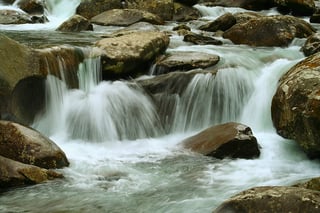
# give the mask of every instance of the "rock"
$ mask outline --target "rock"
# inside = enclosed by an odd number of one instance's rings
[[[273,97],[271,111],[273,123],[279,135],[296,141],[308,155],[311,158],[320,158],[320,53],[313,54],[293,67],[279,80],[279,84],[276,92]]]
[[[229,13],[226,13],[215,20],[199,27],[200,30],[208,31],[213,32],[220,31],[224,31],[230,28],[234,25],[235,25],[237,21],[233,14]]]
[[[6,24],[4,25],[15,24],[22,24],[33,23],[32,18],[32,17],[24,12],[16,10],[11,10],[7,9],[9,10],[0,10],[0,24]]]
[[[312,15],[315,10],[315,4],[313,0],[274,0],[275,5],[279,8],[280,11],[292,11],[294,15],[302,15],[306,16],[308,15]]]
[[[64,152],[52,141],[35,130],[29,128],[21,125],[20,124],[7,121],[0,121],[0,155],[7,158],[24,163],[37,166],[48,169],[55,168],[60,168],[70,165],[66,157]]]
[[[320,51],[320,35],[319,33],[315,33],[309,37],[308,38],[301,49],[303,52],[305,56],[309,56],[316,53]]]
[[[244,44],[252,46],[277,46],[284,47],[289,45],[294,38],[305,38],[311,35],[315,31],[311,25],[305,21],[301,19],[291,16],[268,16],[264,17],[256,18],[243,23],[236,24],[228,30],[224,32],[223,37],[229,39],[236,44]]]
[[[83,0],[79,5],[76,10],[76,14],[80,15],[88,19],[90,19],[95,16],[99,14],[108,10],[114,9],[118,9],[122,8],[121,1],[117,0]]]
[[[198,34],[190,32],[188,32],[184,37],[183,41],[188,42],[190,42],[194,44],[201,45],[221,45],[223,44],[222,41],[216,39],[212,37],[206,36],[205,36]]]
[[[320,204],[320,192],[296,187],[267,186],[265,187],[260,187],[252,188],[248,190],[242,192],[232,197],[223,203],[216,209],[212,213],[239,212],[266,212],[270,213],[287,212],[303,212],[314,213],[319,212]]]
[[[200,1],[198,0],[175,0],[175,2],[178,2],[184,5],[191,6],[192,6],[198,3]]]
[[[202,69],[207,68],[213,66],[219,62],[220,58],[216,55],[199,52],[193,52],[189,51],[187,52],[172,52],[170,53],[165,57],[161,60],[156,63],[155,73],[156,75],[163,74],[175,71],[188,71],[194,69],[200,68]]]
[[[273,1],[267,0],[200,0],[199,3],[205,3],[205,5],[212,6],[234,7],[239,7],[244,8],[250,10],[263,10],[268,9],[274,6],[274,5]]]
[[[110,35],[104,36],[107,38],[117,37],[122,36],[124,35],[133,33],[147,31],[145,32],[152,31],[159,31],[159,29],[158,27],[147,22],[138,22],[136,23],[131,25],[127,27],[125,27],[115,32]]]
[[[1,189],[5,189],[10,187],[14,187],[40,183],[57,178],[61,178],[64,176],[52,170],[43,169],[36,166],[24,164],[4,157],[0,155],[0,193]]]
[[[43,15],[45,10],[44,9],[44,4],[42,0],[20,0],[17,2],[17,6],[24,11],[29,14],[41,14]]]
[[[74,15],[64,22],[56,29],[57,31],[68,32],[72,32],[89,31],[93,31],[93,27],[89,20],[79,15]]]
[[[193,20],[195,20],[201,17],[201,13],[195,8],[183,5],[184,4],[174,3],[174,11],[172,20],[174,21],[181,22],[187,22]]]
[[[262,15],[258,13],[254,12],[237,12],[239,13],[234,13],[233,16],[235,17],[236,21],[236,23],[243,23],[248,21],[252,19],[262,17]]]
[[[10,5],[14,3],[16,1],[14,0],[3,0],[1,1],[5,4],[10,4]]]
[[[310,20],[309,18],[310,23],[320,23],[320,8],[317,8],[314,13],[310,16]]]
[[[314,178],[305,182],[293,185],[295,187],[299,187],[312,190],[320,191],[320,177],[316,178]]]
[[[182,30],[191,31],[191,28],[184,24],[180,24],[182,25],[179,25],[173,28],[172,30],[174,31],[178,31]]]
[[[98,48],[97,54],[101,55],[102,67],[102,74],[104,79],[108,79],[127,78],[131,76],[136,76],[140,73],[146,73],[149,69],[150,64],[157,56],[161,54],[165,51],[169,44],[169,37],[164,33],[157,31],[146,31],[142,32],[135,32],[117,37],[111,38],[106,38],[99,41],[94,44]]]
[[[166,21],[172,20],[174,12],[174,5],[173,0],[156,0],[158,1],[150,0],[127,0],[128,4],[128,9],[135,9],[150,12],[148,13],[152,13],[158,16],[162,19]]]
[[[109,10],[102,13],[98,15],[93,17],[91,20],[92,23],[105,26],[128,26],[138,22],[147,22],[158,25],[163,24],[163,20],[159,17],[151,13],[144,11],[133,9],[112,9],[114,10]]]
[[[191,149],[193,151],[207,156],[211,156],[217,158],[222,159],[226,157],[235,158],[241,158],[250,159],[254,158],[259,157],[260,153],[259,146],[256,139],[253,135],[251,130],[249,127],[239,123],[235,123],[231,122],[211,127],[191,137],[186,139],[182,142],[182,146],[187,149]]]

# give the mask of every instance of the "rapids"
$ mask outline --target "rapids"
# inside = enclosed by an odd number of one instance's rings
[[[297,40],[287,48],[254,48],[242,45],[234,45],[227,41],[222,46],[202,45],[192,45],[182,42],[182,37],[172,36],[169,51],[198,51],[216,54],[222,58],[217,75],[205,74],[198,74],[192,79],[183,95],[175,97],[175,105],[172,122],[169,127],[158,127],[159,119],[152,101],[138,85],[124,81],[107,82],[101,81],[99,59],[88,59],[79,68],[79,89],[69,90],[64,82],[51,76],[47,80],[47,101],[46,112],[39,115],[33,126],[58,144],[66,154],[71,163],[70,167],[58,170],[64,174],[65,179],[52,181],[43,184],[11,190],[0,194],[0,212],[162,212],[200,212],[210,212],[226,199],[236,193],[254,186],[271,185],[288,185],[320,175],[319,161],[310,161],[294,142],[277,136],[272,124],[270,112],[271,100],[277,86],[278,79],[292,66],[305,57],[299,50],[301,41]],[[230,121],[237,121],[249,125],[261,146],[261,156],[256,160],[230,159],[219,160],[198,155],[182,149],[177,144],[185,138],[209,126]],[[8,26],[0,26],[1,30],[53,30],[60,23],[74,13],[75,7],[79,2],[75,0],[50,0],[48,11],[50,23],[44,25]],[[236,12],[244,10],[236,8],[226,9],[217,7],[212,8],[195,5],[204,15],[203,19],[212,19],[226,12]],[[270,10],[265,14],[274,14],[276,11]],[[164,27],[171,28],[172,23]]]

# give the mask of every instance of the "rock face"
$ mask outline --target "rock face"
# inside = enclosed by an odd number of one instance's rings
[[[163,20],[159,17],[153,14],[148,12],[135,9],[112,9],[114,10],[109,10],[102,13],[98,15],[93,17],[91,20],[92,23],[100,25],[109,26],[128,26],[135,23],[140,22],[148,22],[154,24],[159,24],[157,25],[163,24]]]
[[[271,111],[273,123],[277,130],[278,134],[286,138],[296,140],[310,158],[320,158],[320,54],[318,53],[310,56],[293,67],[280,79],[278,88],[273,98]]]
[[[311,25],[303,20],[292,16],[266,16],[268,17],[263,17],[252,19],[246,22],[237,24],[232,27],[223,34],[223,37],[229,39],[236,44],[246,44],[252,46],[279,46],[281,47],[288,46],[294,38],[305,38],[311,35],[315,31]]]
[[[0,193],[2,189],[26,185],[42,183],[42,182],[50,180],[57,178],[62,178],[62,175],[52,170],[43,169],[36,166],[24,164],[4,157],[0,156]]]
[[[186,71],[198,68],[202,68],[203,69],[214,65],[218,63],[220,58],[216,55],[203,53],[199,52],[192,52],[188,51],[190,52],[173,52],[156,63],[155,73],[153,74],[162,74],[175,71]]]
[[[303,52],[305,56],[309,56],[316,53],[320,51],[320,34],[318,33],[314,33],[316,34],[311,35],[307,40],[301,49]]]
[[[0,121],[0,154],[4,157],[24,163],[37,166],[48,169],[55,168],[60,168],[70,165],[64,153],[54,142],[42,135],[38,132],[32,129],[23,126],[19,124],[6,121]]]
[[[275,187],[268,186],[270,187],[258,187],[247,190],[240,193],[234,196],[223,203],[217,209],[212,212],[217,213],[223,213],[228,212],[232,213],[245,212],[266,212],[270,213],[287,212],[303,212],[314,213],[319,212],[320,204],[320,192],[297,187]]]
[[[247,126],[237,123],[227,123],[211,127],[203,131],[196,135],[186,139],[182,143],[183,147],[207,156],[215,157],[221,159],[226,157],[235,158],[243,158],[250,159],[254,158],[259,157],[260,153],[259,146],[256,139],[253,135],[251,129]]]
[[[97,41],[95,45],[98,49],[97,53],[101,55],[103,75],[103,79],[114,79],[132,76],[136,76],[137,74],[147,72],[149,68],[151,62],[159,55],[164,52],[169,44],[169,37],[164,33],[156,31],[146,31],[144,32],[135,32],[117,37],[111,38],[107,38]]]
[[[93,30],[93,27],[89,20],[79,15],[74,15],[64,22],[56,29],[57,31],[70,32],[91,31]]]

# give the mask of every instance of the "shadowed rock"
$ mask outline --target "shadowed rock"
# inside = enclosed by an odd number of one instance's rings
[[[303,52],[305,56],[309,56],[316,53],[320,51],[320,35],[319,33],[315,33],[309,37],[308,38],[305,43],[301,49]]]
[[[89,20],[79,15],[74,15],[64,22],[56,29],[57,31],[70,32],[91,31],[93,30],[93,27]]]

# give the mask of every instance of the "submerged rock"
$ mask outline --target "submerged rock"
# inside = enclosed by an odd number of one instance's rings
[[[16,123],[5,121],[0,121],[0,155],[4,156],[4,157],[24,163],[37,166],[48,169],[55,168],[60,168],[70,165],[65,154],[55,143],[35,130],[29,128]]]
[[[271,110],[273,123],[278,133],[283,137],[295,140],[311,158],[320,158],[320,53],[313,54],[293,67],[279,80],[279,85],[275,94],[273,97]]]
[[[303,20],[292,16],[266,16],[253,19],[243,23],[239,23],[235,25],[228,30],[224,32],[223,37],[229,39],[236,44],[244,44],[252,46],[281,46],[279,47],[287,46],[291,43],[294,38],[306,38],[316,31],[310,24]]]
[[[79,15],[74,15],[64,22],[56,29],[57,31],[70,32],[90,31],[94,30],[93,29],[93,27],[90,21],[83,17]]]
[[[108,79],[127,78],[131,76],[136,76],[140,73],[145,73],[148,71],[150,64],[157,56],[161,54],[165,51],[169,44],[169,37],[164,33],[157,31],[146,31],[142,32],[135,32],[117,37],[111,38],[106,38],[99,41],[94,44],[97,48],[97,54],[101,55],[102,69],[102,74],[104,79]]]
[[[0,193],[1,189],[5,189],[10,187],[14,187],[40,183],[57,178],[62,178],[63,175],[52,170],[43,169],[36,166],[24,164],[20,162],[15,161],[8,158],[2,157],[0,154]]]
[[[260,187],[252,188],[248,190],[242,192],[232,197],[223,203],[216,209],[212,213],[221,213],[230,212],[234,213],[239,212],[266,212],[270,213],[287,212],[303,212],[314,213],[319,212],[320,204],[320,192],[297,187],[268,186],[264,187]]]
[[[162,59],[158,61],[157,61],[154,74],[162,74],[175,71],[186,71],[199,68],[203,69],[206,68],[210,67],[218,63],[220,59],[219,56],[211,54],[204,53],[187,51],[188,52],[172,52],[170,53]]]
[[[195,152],[208,156],[216,157],[217,158],[222,159],[226,157],[235,158],[241,158],[250,159],[254,158],[259,157],[260,153],[259,146],[256,139],[253,135],[251,130],[249,127],[239,123],[233,123],[231,122],[211,127],[201,132],[196,135],[186,139],[182,142],[182,146],[187,149],[190,149]]]
[[[159,24],[157,25],[163,24],[163,20],[158,16],[148,12],[140,10],[134,9],[112,9],[114,10],[109,10],[102,13],[96,16],[92,17],[91,22],[95,24],[107,26],[128,26],[135,23],[140,22],[148,22],[154,24]]]

